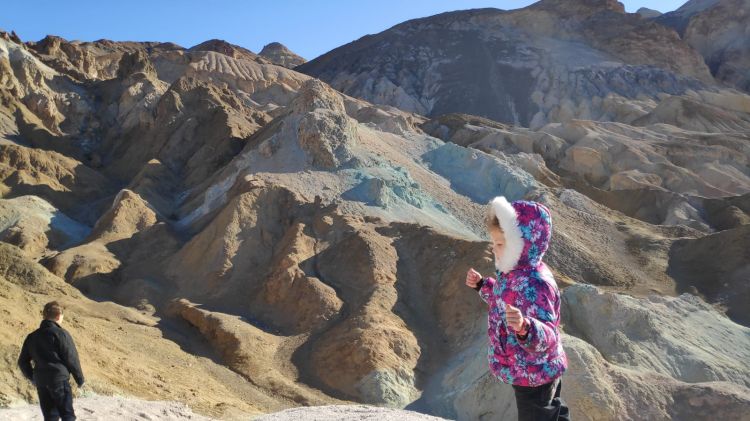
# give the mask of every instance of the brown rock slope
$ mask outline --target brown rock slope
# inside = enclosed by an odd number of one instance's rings
[[[14,365],[20,350],[22,335],[35,329],[40,321],[39,310],[48,300],[60,300],[66,308],[65,328],[73,335],[82,358],[83,369],[92,388],[100,393],[134,395],[146,399],[162,399],[188,402],[199,411],[217,416],[244,413],[254,413],[287,406],[282,399],[274,399],[243,381],[238,375],[196,351],[195,355],[185,352],[172,336],[180,333],[164,325],[166,321],[111,303],[92,301],[38,264],[30,260],[16,247],[0,243],[0,298],[3,315],[0,332],[2,360]],[[19,399],[33,400],[35,392],[30,382],[25,381],[17,370],[3,370],[0,386],[0,401],[5,405],[16,403]]]
[[[750,295],[750,223],[697,239],[676,241],[670,251],[669,274],[677,280],[679,290],[703,295],[708,301],[717,302],[726,307],[728,316],[737,322],[746,325],[750,324],[750,310],[747,305]]]

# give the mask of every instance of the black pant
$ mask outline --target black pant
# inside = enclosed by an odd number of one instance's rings
[[[570,420],[569,410],[563,401],[560,397],[561,389],[561,380],[559,378],[547,384],[535,387],[513,386],[518,410],[518,421],[543,421]]]
[[[73,421],[76,419],[73,408],[72,397],[72,391],[68,380],[47,385],[38,385],[37,388],[39,400],[43,415],[45,421]]]

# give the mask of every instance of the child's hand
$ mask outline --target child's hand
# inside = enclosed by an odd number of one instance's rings
[[[521,332],[524,324],[524,318],[521,312],[521,310],[511,305],[506,303],[506,323],[516,332]]]
[[[467,272],[467,273],[465,284],[470,287],[475,289],[478,283],[482,278],[481,274],[472,268]]]

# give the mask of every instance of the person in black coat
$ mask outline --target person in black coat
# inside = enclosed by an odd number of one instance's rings
[[[76,419],[72,403],[72,393],[69,381],[71,373],[80,389],[84,384],[84,378],[75,344],[70,334],[60,326],[63,320],[63,308],[58,302],[54,301],[45,305],[42,314],[44,319],[39,328],[27,336],[23,344],[18,364],[24,376],[36,386],[40,404],[45,421],[72,421]]]

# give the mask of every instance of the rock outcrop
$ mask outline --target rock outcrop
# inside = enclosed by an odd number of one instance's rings
[[[115,276],[122,264],[138,247],[138,242],[144,248],[143,233],[151,229],[155,231],[157,216],[153,209],[136,194],[128,190],[122,190],[115,198],[110,209],[101,216],[86,239],[85,243],[68,248],[49,258],[45,263],[51,272],[70,283],[72,283],[85,292],[96,295],[111,293],[115,290]]]
[[[119,240],[130,238],[137,233],[145,230],[154,225],[157,221],[157,216],[153,209],[138,194],[126,189],[119,192],[115,198],[112,207],[102,215],[95,225],[88,241],[100,241],[108,243]]]
[[[299,374],[291,367],[282,362],[291,356],[285,355],[293,351],[298,339],[293,337],[286,338],[268,333],[247,323],[235,316],[204,310],[186,300],[182,299],[172,302],[168,311],[183,319],[198,330],[218,353],[225,364],[240,374],[253,384],[267,390],[276,396],[305,405],[317,405],[332,402],[320,391],[297,384],[292,379]]]
[[[331,169],[338,168],[353,158],[352,147],[356,144],[358,136],[356,122],[347,115],[342,98],[329,87],[317,80],[311,79],[301,88],[297,97],[290,105],[291,112],[298,118],[290,119],[292,125],[297,125],[298,146],[306,153],[308,163],[314,167]]]
[[[721,0],[689,0],[679,8],[677,10],[665,13],[658,17],[656,21],[666,26],[671,27],[682,36],[692,17],[716,5]]]
[[[20,247],[28,256],[40,257],[54,250],[58,250],[70,247],[80,242],[89,234],[90,228],[72,219],[38,196],[22,196],[11,199],[0,199],[0,240]]]
[[[113,193],[112,182],[100,173],[77,160],[56,152],[10,143],[0,143],[0,179],[4,193],[14,196],[31,195],[39,196],[67,215],[84,223],[90,223],[97,218],[102,205],[98,202]]]
[[[636,12],[636,13],[644,18],[654,18],[658,17],[662,15],[662,13],[656,10],[647,8],[645,7],[640,7]]]
[[[719,304],[727,309],[727,315],[733,320],[746,326],[750,326],[750,310],[746,304],[750,296],[750,225],[746,224],[697,239],[687,239],[676,241],[670,251],[669,273],[677,280],[679,290],[703,296],[707,301]]]
[[[244,48],[219,39],[212,39],[196,45],[190,48],[189,51],[213,51],[230,57],[236,59],[257,61],[262,63],[266,62],[261,57],[251,51]]]
[[[684,32],[684,40],[701,53],[715,78],[724,83],[745,92],[750,92],[750,77],[747,72],[750,67],[750,35],[746,29],[750,24],[750,6],[746,1],[732,0],[722,0],[691,18]]]
[[[591,286],[574,286],[565,290],[561,312],[566,332],[591,343],[606,360],[623,367],[648,373],[662,374],[685,383],[730,382],[746,388],[750,387],[750,375],[742,363],[747,357],[748,328],[732,322],[696,296],[685,294],[678,297],[665,297],[651,296],[646,299],[640,299],[599,291]],[[605,328],[596,322],[605,313],[609,322]],[[726,347],[725,343],[737,343],[738,347]],[[691,330],[702,331],[701,335],[690,334]]]
[[[653,17],[654,21],[671,28],[678,32],[685,41],[702,55],[712,74],[717,81],[745,92],[750,92],[750,79],[747,75],[750,67],[748,45],[748,35],[745,29],[748,25],[749,7],[746,2],[734,0],[691,0],[676,10],[659,16]]]
[[[292,69],[306,62],[304,58],[296,54],[280,43],[276,42],[273,42],[264,46],[259,55],[267,59],[272,63],[281,66]]]
[[[713,199],[704,199],[703,206],[706,214],[706,218],[710,223],[714,227],[718,230],[724,230],[738,227],[744,225],[750,224],[750,193],[745,195]]]

